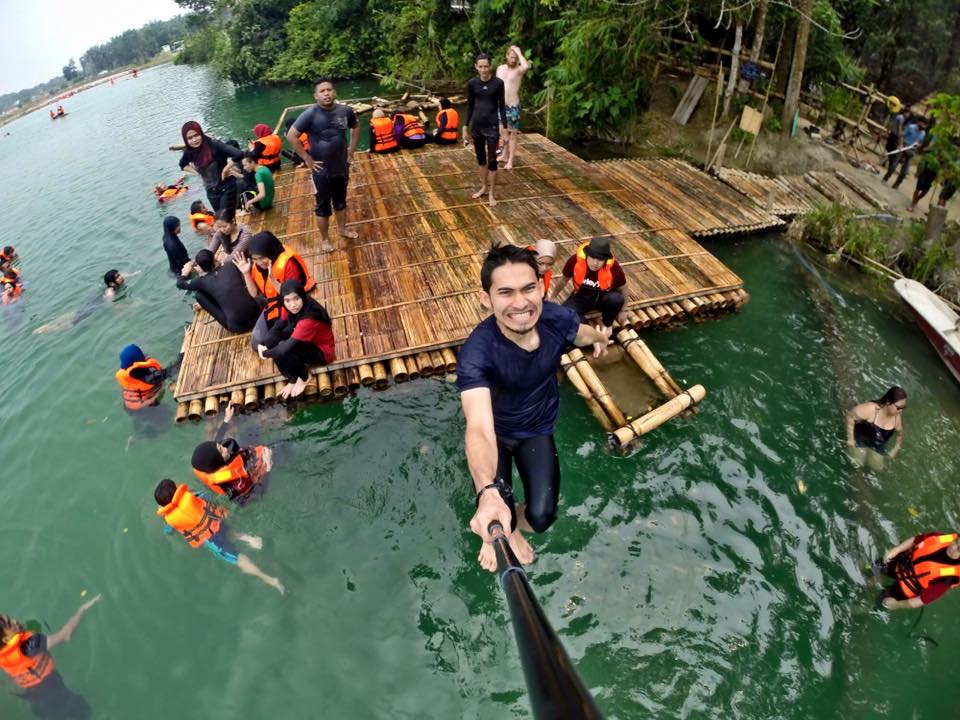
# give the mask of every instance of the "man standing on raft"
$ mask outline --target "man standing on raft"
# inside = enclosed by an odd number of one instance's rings
[[[518,560],[526,565],[533,560],[533,549],[519,531],[544,532],[555,520],[559,494],[560,468],[553,433],[559,409],[558,371],[561,356],[571,345],[595,347],[595,357],[605,352],[608,340],[600,331],[581,323],[575,311],[543,300],[544,291],[534,252],[508,244],[489,250],[481,269],[481,302],[494,313],[475,328],[460,351],[457,364],[457,380],[466,422],[465,451],[476,494],[476,510],[469,527],[484,540],[478,558],[483,569],[495,571],[496,559],[488,526],[495,521],[500,523]],[[524,489],[525,505],[516,508],[512,491],[512,465],[515,460]]]
[[[529,68],[529,64],[523,55],[519,47],[514,45],[509,48],[506,54],[506,62],[497,67],[496,76],[503,81],[505,89],[506,121],[506,148],[503,156],[504,170],[512,170],[515,157],[516,147],[519,135],[521,107],[519,91],[523,76]]]
[[[314,97],[317,104],[304,111],[288,130],[286,136],[290,146],[312,172],[316,201],[315,212],[321,237],[321,248],[325,253],[334,250],[329,237],[329,218],[335,211],[338,233],[343,238],[356,239],[357,232],[346,228],[345,211],[349,169],[359,140],[360,130],[355,113],[351,107],[336,103],[336,91],[331,79],[321,78],[314,83]],[[309,141],[309,154],[300,141],[300,133],[308,133]],[[350,128],[350,144],[347,148],[344,132]]]
[[[479,76],[470,79],[467,86],[468,110],[462,133],[463,141],[466,146],[468,127],[471,133],[479,169],[481,188],[471,196],[475,199],[480,198],[489,191],[489,205],[493,208],[496,204],[494,193],[497,169],[497,148],[501,134],[505,135],[507,122],[504,84],[502,80],[492,75],[490,55],[484,53],[477,55],[475,66]]]

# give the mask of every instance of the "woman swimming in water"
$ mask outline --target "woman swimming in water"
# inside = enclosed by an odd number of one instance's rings
[[[901,448],[904,433],[901,414],[906,405],[907,395],[903,388],[894,385],[880,399],[860,404],[853,408],[847,415],[847,443],[851,457],[860,465],[866,465],[875,470],[882,469],[884,462],[884,454],[893,459]],[[887,444],[895,433],[897,438],[893,447],[888,453],[886,449]]]

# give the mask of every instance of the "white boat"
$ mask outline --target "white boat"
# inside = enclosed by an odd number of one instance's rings
[[[910,279],[902,278],[894,282],[895,289],[908,306],[920,327],[957,381],[960,382],[960,329],[958,325],[960,317],[944,300],[920,283]]]

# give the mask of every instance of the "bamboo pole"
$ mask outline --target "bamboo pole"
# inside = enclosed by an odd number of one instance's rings
[[[595,373],[585,357],[579,349],[574,348],[567,355],[576,365],[577,370],[592,394],[613,422],[614,426],[620,427],[626,424],[626,418]]]
[[[316,376],[312,374],[310,374],[304,389],[304,395],[310,397],[314,396],[318,394],[318,384]]]
[[[187,420],[188,408],[188,403],[181,402],[177,404],[177,406],[175,418],[175,422],[179,424]]]
[[[358,372],[360,381],[362,385],[367,386],[371,385],[374,381],[373,370],[370,364],[365,364],[358,365]]]
[[[332,377],[333,393],[335,398],[341,398],[346,396],[349,392],[349,386],[347,382],[346,375],[342,369],[333,370]]]
[[[243,390],[239,389],[236,389],[231,392],[230,398],[230,402],[236,409],[242,406],[244,402],[244,397]]]
[[[433,373],[433,368],[429,354],[426,352],[421,352],[416,355],[416,361],[420,375],[423,377],[430,377]]]
[[[359,373],[356,367],[351,367],[346,370],[348,386],[352,390],[357,390],[361,385]]]
[[[264,386],[263,399],[264,405],[270,405],[274,404],[276,399],[275,384],[269,383]]]
[[[283,390],[287,384],[286,380],[280,380],[273,383],[274,391],[275,401],[279,401],[281,398],[281,394]]]
[[[322,372],[317,375],[318,391],[321,397],[328,398],[333,395],[332,384],[330,374],[326,372]]]
[[[565,354],[561,356],[561,368],[574,387],[585,402],[588,408],[598,421],[605,432],[612,433],[615,428],[610,418],[596,400],[591,393],[575,365],[566,353]]]
[[[201,399],[196,399],[190,402],[188,412],[188,418],[192,421],[198,421],[201,419],[203,411],[203,405]]]
[[[408,370],[408,377],[411,381],[419,378],[420,374],[416,359],[414,356],[409,356],[403,359]]]
[[[374,384],[373,385],[376,390],[382,390],[388,387],[389,382],[386,368],[383,363],[373,363]]]
[[[203,411],[205,416],[212,416],[218,413],[219,409],[219,401],[218,396],[212,395],[205,398]]]
[[[259,403],[257,390],[256,386],[249,386],[244,391],[244,406],[247,411],[253,411],[257,410]]]
[[[455,355],[452,349],[448,347],[449,348],[442,348],[440,352],[445,364],[445,369],[447,373],[451,373],[456,372],[457,364]]]
[[[657,388],[667,399],[671,399],[678,393],[667,379],[669,376],[661,365],[650,361],[652,354],[634,330],[624,329],[616,334],[616,340],[635,363],[653,382]]]
[[[439,351],[431,351],[429,354],[431,362],[432,368],[434,374],[442,374],[446,372],[446,363],[442,355]]]
[[[704,399],[706,392],[702,385],[695,385],[647,414],[621,427],[612,433],[611,438],[617,445],[623,447],[636,438],[648,433],[687,409],[696,403],[700,402]]]
[[[408,381],[408,375],[405,364],[401,358],[393,358],[389,360],[389,367],[390,373],[393,377],[396,383],[402,383]]]

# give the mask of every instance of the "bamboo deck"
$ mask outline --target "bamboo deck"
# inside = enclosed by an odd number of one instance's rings
[[[816,206],[836,202],[843,206],[865,211],[889,211],[889,207],[848,174],[837,171],[815,171],[800,175],[772,177],[722,167],[716,174],[721,180],[773,214],[786,217],[806,214]]]
[[[474,155],[460,146],[436,147],[384,156],[358,154],[352,169],[348,199],[348,224],[360,234],[356,241],[333,236],[335,252],[319,253],[309,173],[303,170],[285,170],[277,175],[275,208],[249,224],[254,231],[269,229],[304,257],[318,283],[314,293],[332,316],[337,344],[337,362],[314,371],[306,390],[308,396],[338,397],[363,384],[381,388],[421,376],[455,371],[455,351],[485,314],[478,300],[480,264],[493,241],[525,245],[546,237],[558,243],[557,271],[577,245],[595,235],[608,235],[627,276],[627,326],[638,329],[706,313],[735,309],[748,298],[740,279],[688,235],[738,231],[780,224],[738,193],[688,166],[675,165],[688,177],[696,178],[697,192],[666,191],[662,184],[653,191],[631,177],[643,166],[587,163],[539,135],[522,136],[514,170],[500,173],[495,209],[470,197],[477,184]],[[271,360],[262,361],[249,347],[249,335],[230,335],[200,310],[184,338],[184,357],[175,391],[178,421],[215,413],[229,400],[251,409],[273,401],[283,382]],[[671,162],[656,169],[667,178]]]

